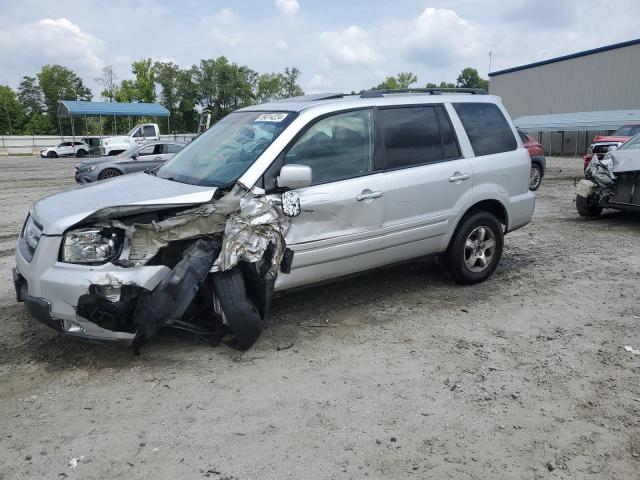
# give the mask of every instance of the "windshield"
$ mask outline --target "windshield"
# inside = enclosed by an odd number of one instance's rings
[[[640,149],[640,133],[638,133],[632,138],[623,144],[620,148],[620,150],[631,150]]]
[[[158,177],[195,185],[220,187],[232,185],[295,118],[296,114],[289,112],[236,112],[228,115],[190,143],[190,144],[161,167],[156,173]]]
[[[616,131],[613,135],[614,136],[623,136],[630,137],[635,135],[640,132],[640,125],[628,125],[622,127]]]

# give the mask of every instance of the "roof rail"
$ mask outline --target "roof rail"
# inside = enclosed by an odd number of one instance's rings
[[[345,94],[341,93],[319,93],[317,94],[312,94],[304,95],[289,97],[281,99],[274,101],[281,102],[292,102],[314,101],[334,99],[343,98]]]
[[[366,91],[361,94],[361,98],[368,98],[381,97],[385,94],[417,93],[424,93],[432,95],[439,95],[443,93],[458,93],[478,95],[485,95],[488,93],[484,90],[479,88],[409,88],[407,89],[377,89]]]

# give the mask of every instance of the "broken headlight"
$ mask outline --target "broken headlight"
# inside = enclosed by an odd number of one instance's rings
[[[104,263],[112,258],[118,253],[121,243],[121,239],[113,230],[105,230],[98,228],[86,228],[68,232],[64,237],[62,251],[62,261],[68,263]]]

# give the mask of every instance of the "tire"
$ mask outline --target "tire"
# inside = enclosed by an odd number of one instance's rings
[[[540,166],[536,164],[532,164],[530,172],[530,179],[529,190],[533,191],[537,190],[540,186],[542,181],[542,170]]]
[[[598,217],[602,213],[603,208],[594,203],[589,201],[589,199],[579,195],[576,195],[576,208],[580,216],[590,218]]]
[[[469,215],[460,222],[444,258],[444,267],[448,276],[456,282],[463,284],[473,284],[481,282],[489,278],[498,265],[502,255],[504,239],[503,227],[495,215],[485,211],[481,211]],[[482,251],[482,256],[478,255]]]
[[[248,299],[243,276],[239,268],[235,267],[229,271],[216,273],[212,276],[214,285],[214,292],[219,302],[226,322],[235,337],[228,345],[239,350],[245,350],[251,347],[259,337],[264,327],[264,323],[254,304]]]
[[[58,156],[58,155],[55,151],[51,151],[47,153],[47,157],[50,158],[57,158]]]
[[[98,179],[101,180],[117,177],[122,175],[122,173],[116,169],[110,168],[108,168],[104,170],[99,174]]]
[[[76,151],[76,157],[81,158],[82,158],[86,155],[86,151],[84,149],[80,149]]]

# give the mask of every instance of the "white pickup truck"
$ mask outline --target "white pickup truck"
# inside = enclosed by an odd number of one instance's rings
[[[101,145],[101,154],[104,156],[116,155],[136,145],[153,141],[158,141],[160,138],[160,131],[157,124],[138,124],[129,132],[123,136],[108,137],[102,140]]]

